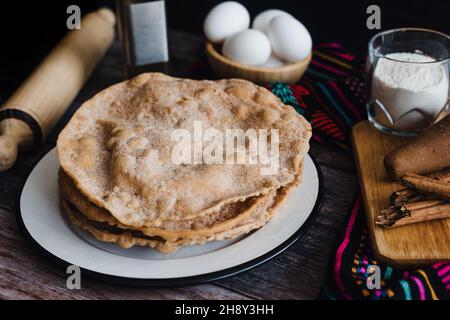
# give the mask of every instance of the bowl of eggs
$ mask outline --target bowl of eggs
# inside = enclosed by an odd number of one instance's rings
[[[286,83],[296,83],[305,72],[311,60],[312,54],[312,39],[304,25],[287,12],[275,9],[266,10],[257,15],[253,20],[250,29],[250,15],[246,8],[238,2],[228,1],[217,5],[207,15],[204,22],[204,32],[207,39],[206,49],[209,64],[216,75],[222,78],[242,78],[258,83],[279,81]]]

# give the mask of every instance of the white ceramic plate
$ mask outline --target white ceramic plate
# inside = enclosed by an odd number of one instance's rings
[[[320,190],[320,174],[309,154],[305,159],[302,185],[293,190],[279,211],[270,222],[257,231],[230,241],[216,241],[205,244],[181,248],[178,252],[171,254],[161,254],[149,248],[136,247],[129,249],[122,249],[116,245],[101,242],[67,222],[60,208],[57,182],[58,162],[55,149],[46,154],[32,171],[24,185],[19,201],[18,212],[18,221],[28,238],[48,255],[59,262],[76,265],[89,275],[112,281],[135,285],[152,286],[186,285],[214,280],[235,274],[253,267],[277,255],[293,243],[304,233],[307,222],[311,222],[312,214],[318,210]]]

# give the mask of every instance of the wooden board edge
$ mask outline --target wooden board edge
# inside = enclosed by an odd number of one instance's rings
[[[368,210],[364,209],[366,220],[371,241],[371,245],[373,253],[375,259],[383,263],[389,264],[390,266],[401,269],[422,267],[428,265],[441,261],[450,261],[450,259],[402,259],[390,257],[380,252],[375,234],[376,230],[374,229],[377,227],[374,222],[374,217],[371,217]],[[358,146],[355,140],[355,136],[362,126],[371,126],[367,119],[355,125],[352,129],[351,136],[351,141],[355,159],[359,184],[364,207],[368,207],[368,202],[365,183],[363,184],[361,171],[359,163],[360,163],[359,153],[357,152]]]
[[[352,148],[354,152],[354,156],[356,164],[358,180],[361,192],[362,200],[363,198],[364,211],[366,218],[366,223],[367,223],[370,236],[372,250],[374,254],[374,257],[376,260],[385,261],[391,264],[394,261],[380,254],[376,241],[375,232],[375,223],[370,222],[368,221],[373,219],[365,208],[368,207],[367,197],[366,190],[365,186],[362,180],[362,176],[360,171],[360,167],[359,162],[360,164],[359,154],[356,150],[358,149],[355,139],[355,134],[359,129],[359,128],[368,124],[368,120],[364,120],[355,125],[352,129],[351,136]]]

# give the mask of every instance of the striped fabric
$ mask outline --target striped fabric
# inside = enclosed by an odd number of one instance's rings
[[[450,299],[450,263],[438,263],[421,269],[402,271],[374,260],[360,195],[356,195],[353,205],[331,257],[327,276],[320,298],[337,299],[403,299],[407,300]],[[347,51],[338,43],[323,43],[315,46],[313,59],[307,73],[298,84],[290,85],[279,83],[268,84],[267,88],[271,90],[285,103],[291,105],[309,120],[313,127],[313,140],[333,148],[340,148],[351,153],[350,135],[352,126],[366,117],[364,105],[365,98],[364,75],[364,57],[359,57]],[[381,272],[381,289],[368,289],[367,279],[375,265]]]

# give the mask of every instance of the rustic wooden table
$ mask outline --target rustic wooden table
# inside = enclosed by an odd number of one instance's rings
[[[312,143],[310,152],[318,161],[324,177],[324,195],[322,207],[316,220],[303,237],[286,251],[265,264],[239,275],[212,283],[189,287],[170,289],[150,289],[121,287],[89,279],[82,279],[82,290],[67,290],[66,285],[66,273],[39,254],[23,237],[16,224],[14,213],[14,203],[20,192],[20,187],[29,171],[43,155],[55,145],[57,134],[82,102],[104,88],[123,79],[120,43],[116,40],[105,57],[66,114],[42,147],[32,152],[22,154],[13,168],[6,172],[0,174],[0,298],[5,299],[313,299],[317,297],[325,275],[329,254],[356,191],[357,181],[354,165],[351,156],[340,151],[331,150]],[[171,62],[169,71],[172,75],[193,78],[207,78],[211,76],[204,59],[199,59],[203,54],[203,41],[201,37],[171,30],[169,37]],[[0,76],[0,102],[4,101],[13,90],[8,77]],[[8,71],[11,76],[15,69],[19,70],[23,66],[18,62],[8,66]]]

